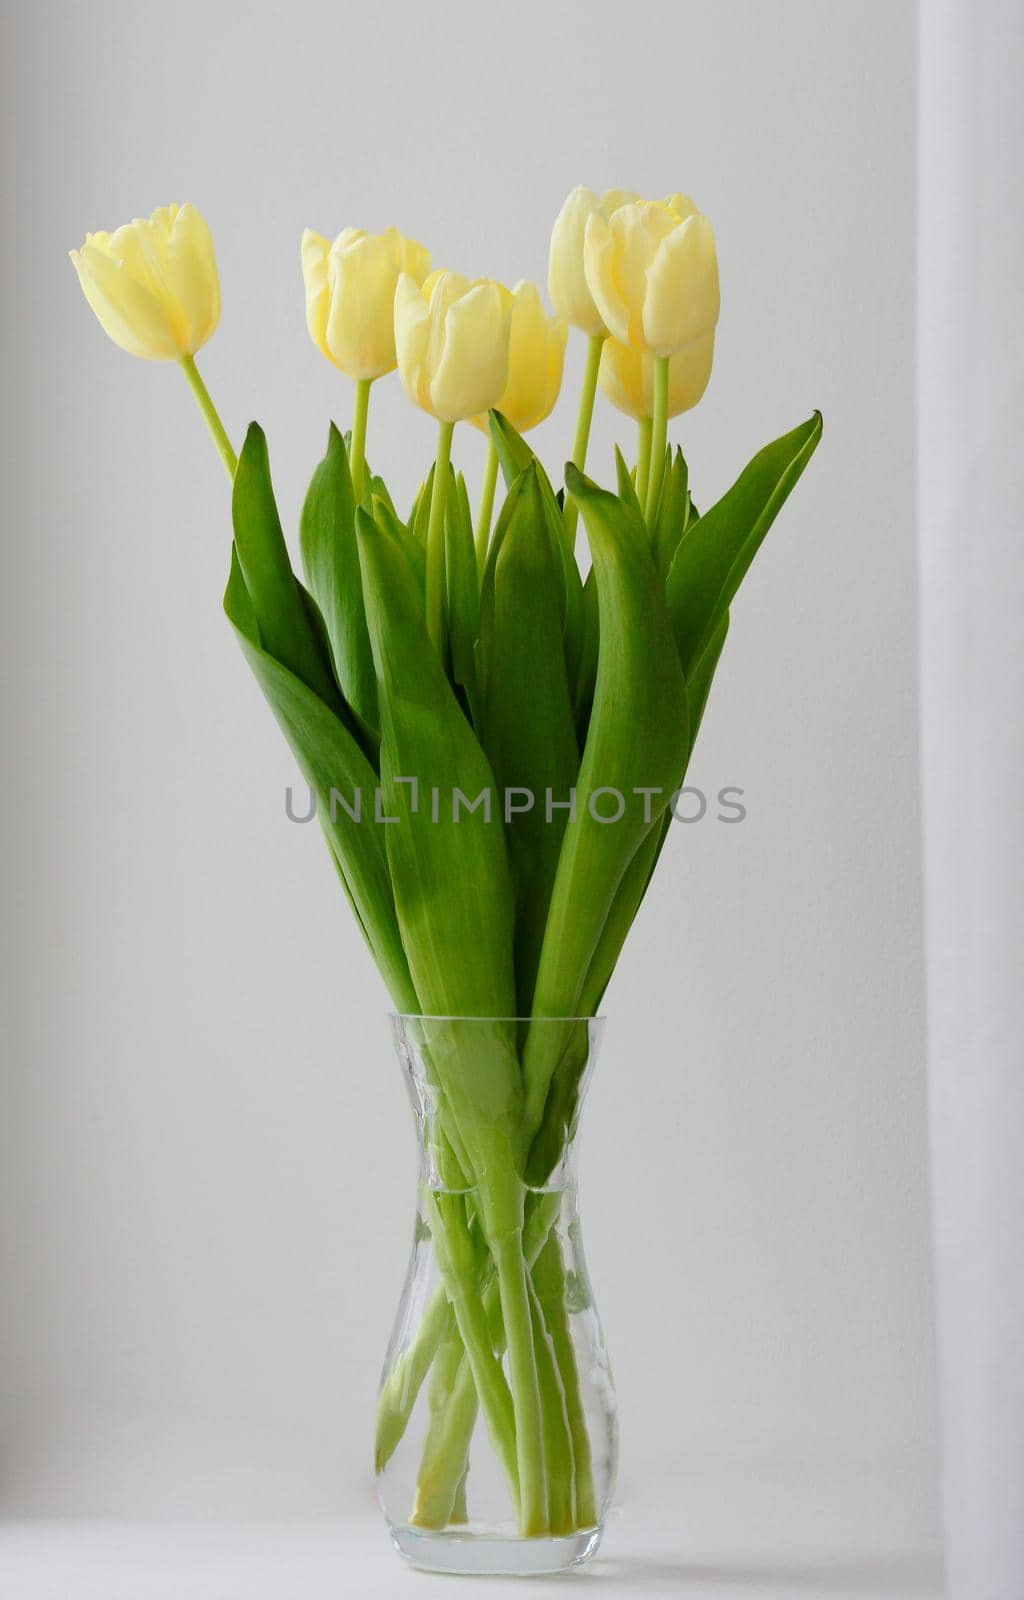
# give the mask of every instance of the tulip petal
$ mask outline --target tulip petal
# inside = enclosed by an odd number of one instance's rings
[[[595,336],[607,331],[588,284],[584,266],[584,244],[587,222],[590,216],[601,211],[602,203],[594,192],[584,186],[578,186],[567,197],[553,226],[549,254],[548,291],[552,305],[556,311],[588,336]]]
[[[553,408],[560,389],[567,328],[566,319],[547,317],[536,284],[521,280],[512,291],[507,384],[496,407],[519,434],[527,431],[544,420]],[[486,428],[486,416],[471,419]]]
[[[648,290],[643,309],[643,334],[647,347],[663,356],[671,355],[712,330],[717,324],[720,305],[718,268],[713,231],[708,218],[697,215],[688,218],[663,239],[653,259],[648,276]]]
[[[164,267],[167,290],[180,309],[184,321],[185,353],[193,355],[206,343],[216,329],[220,315],[220,285],[212,236],[206,221],[194,206],[185,203],[173,219],[166,245]]]
[[[303,232],[301,244],[301,261],[305,290],[307,327],[314,344],[329,359],[333,359],[327,344],[326,333],[329,304],[329,293],[327,267],[327,256],[330,247],[326,238],[307,228]]]
[[[587,285],[604,327],[615,337],[624,342],[629,341],[629,312],[616,280],[614,242],[609,221],[599,213],[594,213],[587,220],[584,242],[584,264]]]
[[[463,296],[448,306],[444,321],[443,343],[440,358],[432,368],[430,387],[431,411],[441,420],[454,422],[487,410],[496,405],[505,387],[508,373],[508,351],[511,310],[494,283],[482,283],[471,286]]]
[[[600,201],[600,211],[606,218],[610,218],[613,213],[624,205],[640,203],[641,199],[640,195],[633,191],[624,189],[609,189],[602,194]]]
[[[339,250],[337,242],[331,251],[328,266],[331,293],[327,322],[326,339],[333,361],[355,380],[372,380],[394,370],[396,359],[394,327],[394,304],[397,279],[392,246],[385,238],[363,234]]]
[[[694,407],[702,397],[709,383],[713,364],[715,339],[713,330],[701,338],[693,340],[669,359],[669,378],[668,417],[674,417]],[[645,362],[651,369],[650,385],[653,404],[653,357],[645,357]]]
[[[398,270],[408,273],[421,286],[431,269],[431,256],[429,251],[414,239],[403,235],[397,229],[388,229],[384,236],[392,241],[392,246],[395,252],[395,263]]]
[[[397,364],[401,382],[409,398],[426,410],[430,410],[430,395],[426,380],[425,363],[431,335],[431,313],[423,292],[410,275],[403,273],[399,278],[396,289],[394,309],[394,322]]]
[[[663,204],[681,220],[685,220],[687,217],[698,214],[698,208],[691,198],[679,192],[674,192],[665,197]]]
[[[70,253],[87,300],[104,330],[113,342],[128,353],[145,359],[160,360],[180,360],[182,354],[163,307],[157,298],[134,278],[123,263],[112,258],[94,244],[86,244],[81,251]]]
[[[615,338],[608,338],[603,344],[598,379],[601,390],[610,403],[626,415],[638,420],[652,415],[650,396],[645,397],[642,366],[645,358],[637,351]]]

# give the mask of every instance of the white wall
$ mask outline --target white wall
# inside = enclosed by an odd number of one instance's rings
[[[413,1196],[413,1142],[375,980],[315,832],[286,823],[281,795],[294,770],[218,609],[229,540],[223,475],[176,373],[131,362],[106,342],[83,303],[64,252],[85,234],[172,199],[192,198],[213,223],[223,272],[224,321],[201,365],[237,439],[251,414],[267,425],[282,508],[292,519],[332,415],[347,417],[348,389],[306,339],[297,256],[300,228],[400,224],[432,246],[436,260],[508,278],[543,274],[549,223],[574,182],[691,189],[716,223],[724,311],[714,383],[699,412],[677,424],[700,501],[716,497],[757,447],[821,406],[825,441],[743,593],[693,773],[696,783],[744,787],[749,820],[679,829],[610,995],[607,1046],[585,1129],[584,1177],[591,1260],[621,1391],[625,1496],[669,1466],[699,1472],[736,1464],[861,1484],[897,1542],[933,1531],[933,1377],[927,1244],[917,826],[913,505],[914,15],[904,4],[520,5],[506,33],[478,7],[215,6],[182,1],[172,12],[126,4],[10,8],[4,111],[13,196],[4,261],[8,357],[5,682],[13,731],[7,832],[8,1041],[3,1362],[7,1431],[6,1506],[21,1512],[318,1513],[366,1496],[374,1385],[405,1263]],[[408,494],[425,468],[432,431],[392,384],[375,401],[369,452]],[[552,465],[568,450],[573,401],[537,437]],[[602,412],[592,462],[607,479],[615,422]],[[477,472],[480,442],[465,438],[459,459]]]
[[[1017,335],[1024,219],[1005,197],[1019,181],[1024,134],[1024,13],[1010,0],[934,0],[920,11],[919,214],[919,478],[922,719],[929,1070],[944,1462],[944,1513],[950,1600],[1017,1600],[1024,1582],[1024,1369],[1019,1350],[1024,1301],[1024,876],[1020,799],[1024,776],[1024,654],[1020,621],[1024,604],[1024,461],[1020,438],[1024,412],[1024,349]]]

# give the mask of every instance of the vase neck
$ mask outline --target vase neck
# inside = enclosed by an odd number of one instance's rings
[[[575,1151],[580,1112],[603,1027],[601,1019],[446,1018],[394,1016],[393,1032],[416,1122],[424,1180],[433,1187],[469,1191],[485,1176],[490,1153],[513,1160],[528,1190],[568,1189],[576,1184]]]

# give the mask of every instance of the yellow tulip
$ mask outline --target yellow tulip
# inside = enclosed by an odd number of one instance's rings
[[[332,243],[307,228],[302,236],[301,257],[305,285],[307,325],[314,343],[331,362],[356,381],[371,381],[394,370],[396,363],[394,303],[399,275],[408,273],[418,286],[430,271],[430,254],[419,244],[391,228],[376,236],[354,228],[345,228]]]
[[[508,380],[512,295],[505,287],[489,279],[470,281],[454,271],[437,270],[419,286],[414,277],[403,272],[398,281],[394,309],[395,337],[399,375],[409,398],[441,422],[451,424],[487,411],[498,404]]]
[[[654,416],[654,358],[614,339],[608,339],[604,344],[598,382],[607,399],[621,411],[639,421]],[[715,336],[714,331],[692,341],[668,360],[668,402],[666,416],[671,418],[694,407],[706,390],[712,370]]]
[[[560,391],[568,328],[564,318],[548,316],[544,309],[537,285],[521,280],[513,287],[508,358],[508,376],[505,388],[496,407],[520,434],[536,426],[551,413]],[[471,418],[480,429],[487,430],[487,413]]]
[[[714,330],[719,316],[719,278],[712,226],[687,197],[674,195],[664,202],[647,202],[621,206],[608,217],[596,212],[587,219],[583,257],[587,283],[605,324],[615,338],[639,351],[668,358]]]
[[[220,317],[220,288],[212,238],[208,226],[194,206],[170,205],[154,211],[149,219],[136,219],[112,233],[88,234],[80,250],[69,252],[88,302],[108,336],[126,352],[145,359],[181,361],[194,355],[213,334]]]
[[[550,298],[554,311],[590,337],[604,336],[608,331],[588,285],[584,267],[584,244],[589,216],[596,214],[607,220],[619,208],[640,198],[632,192],[625,190],[610,190],[599,196],[585,186],[578,186],[567,197],[553,227],[550,245],[548,286]]]

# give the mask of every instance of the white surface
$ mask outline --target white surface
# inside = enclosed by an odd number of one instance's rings
[[[620,1392],[624,1493],[647,1471],[752,1462],[817,1473],[854,1463],[890,1481],[895,1544],[935,1531],[934,1442],[919,931],[913,530],[914,10],[911,0],[518,4],[508,30],[464,0],[431,7],[313,4],[14,3],[4,7],[3,116],[13,230],[3,260],[8,453],[3,638],[13,769],[5,850],[9,1053],[1,1128],[3,1503],[9,1514],[304,1517],[350,1510],[366,1482],[375,1386],[411,1240],[414,1142],[377,983],[316,832],[286,823],[282,795],[295,770],[219,610],[229,547],[224,475],[176,373],[124,357],[95,326],[65,255],[86,231],[185,196],[210,216],[222,265],[224,321],[200,363],[236,440],[251,414],[264,421],[289,529],[332,413],[346,421],[351,390],[307,339],[298,257],[301,228],[399,222],[468,272],[544,275],[550,220],[575,182],[692,190],[717,227],[724,297],[716,369],[706,400],[671,430],[686,447],[700,504],[724,490],[753,451],[821,405],[825,440],[744,588],[700,742],[694,782],[745,788],[748,821],[678,828],[608,999],[608,1040],[582,1133],[583,1204],[590,1262]],[[368,449],[406,496],[432,451],[432,428],[390,381],[374,393]],[[582,346],[572,340],[567,402],[534,438],[553,464],[571,439]],[[601,408],[591,462],[609,480],[612,437],[631,433]],[[456,453],[474,480],[482,442],[465,428]]]
[[[921,9],[920,180],[921,295],[919,377],[923,755],[932,1131],[945,1460],[945,1512],[953,1600],[1019,1600],[1024,1590],[1024,1093],[1024,645],[1024,343],[1007,330],[1018,325],[1024,216],[1004,198],[1020,181],[1024,134],[1024,11],[1016,0],[930,0]]]
[[[410,1571],[392,1553],[382,1522],[368,1513],[348,1520],[254,1525],[234,1524],[22,1523],[0,1528],[0,1600],[340,1600],[384,1600],[451,1595],[461,1600],[490,1600],[510,1587],[501,1579],[449,1578]],[[614,1513],[599,1554],[579,1570],[553,1578],[528,1580],[517,1592],[530,1596],[576,1593],[610,1597],[633,1595],[650,1600],[852,1600],[936,1600],[942,1591],[935,1560],[926,1553],[849,1542],[850,1524],[837,1509],[836,1497],[818,1490],[802,1500],[809,1519],[801,1537],[788,1545],[775,1524],[735,1526],[737,1504],[749,1515],[755,1502],[792,1509],[792,1493],[781,1490],[773,1497],[739,1492],[731,1512],[721,1503],[712,1534],[699,1539],[673,1528],[683,1501]],[[687,1485],[706,1505],[708,1493]]]

